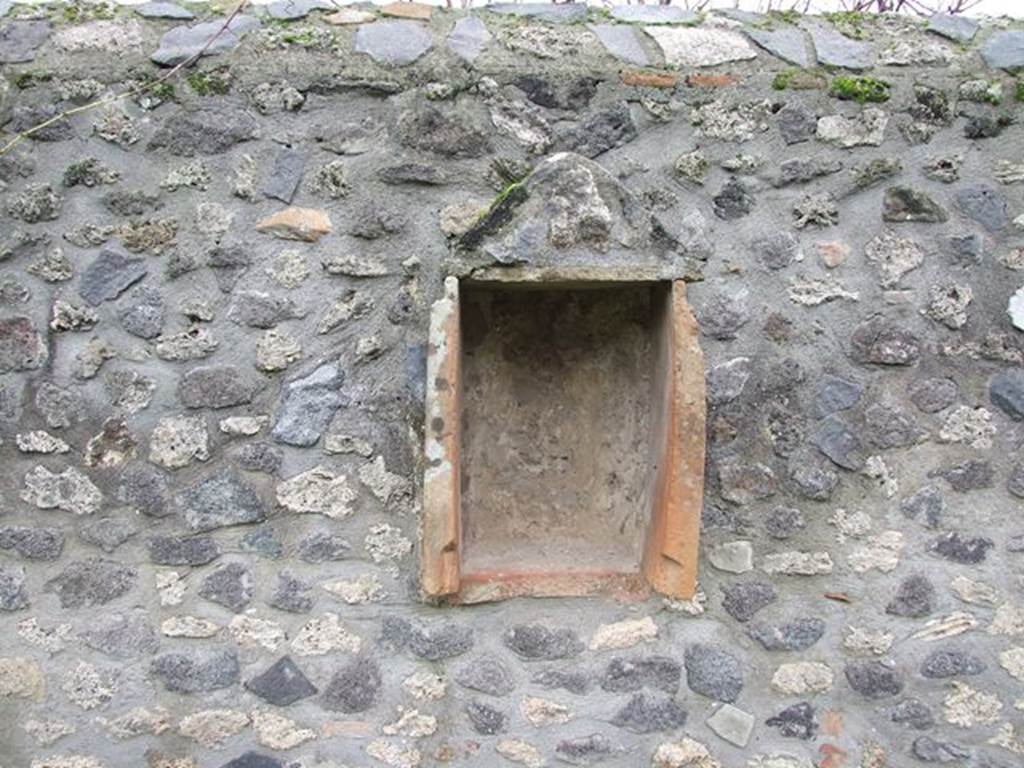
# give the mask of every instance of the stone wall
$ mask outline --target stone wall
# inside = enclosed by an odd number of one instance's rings
[[[408,5],[374,12],[313,1],[246,8],[194,65],[158,81],[224,26],[197,7],[13,6],[0,0],[0,142],[72,108],[134,86],[135,96],[49,122],[0,157],[0,758],[3,768],[549,765],[892,768],[931,762],[1006,768],[1024,761],[1023,465],[1017,462],[1024,408],[1024,301],[1015,297],[1024,267],[1024,128],[1020,125],[1024,32],[1014,25],[934,18],[698,16],[669,8],[498,7],[467,17]],[[467,608],[429,606],[419,598],[417,546],[427,320],[446,274],[583,250],[686,274],[707,360],[709,452],[698,599],[624,604],[604,599],[513,600]],[[531,207],[529,172],[557,152],[559,200],[528,236],[506,230],[504,214]],[[609,198],[648,236],[639,248],[608,218]]]

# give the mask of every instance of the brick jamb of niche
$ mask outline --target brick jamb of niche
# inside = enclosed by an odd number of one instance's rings
[[[667,281],[654,270],[590,268],[523,268],[477,270],[471,278],[472,285],[531,284],[569,288],[578,285],[661,285],[668,292],[657,326],[657,372],[664,384],[660,401],[654,404],[658,460],[650,496],[642,558],[636,571],[580,570],[533,572],[495,571],[464,573],[461,564],[462,499],[461,494],[461,363],[460,280],[455,277],[446,277],[443,296],[432,307],[427,365],[425,455],[421,544],[421,586],[426,599],[456,603],[478,603],[520,596],[541,597],[603,595],[624,599],[643,599],[651,590],[674,598],[691,599],[696,591],[699,535],[704,483],[706,402],[704,360],[699,341],[697,324],[686,298],[686,283],[681,280]]]

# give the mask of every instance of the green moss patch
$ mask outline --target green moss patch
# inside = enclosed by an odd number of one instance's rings
[[[856,77],[838,76],[833,79],[829,94],[841,100],[851,100],[862,104],[867,103],[879,103],[888,101],[890,97],[890,86],[887,82],[871,77]]]

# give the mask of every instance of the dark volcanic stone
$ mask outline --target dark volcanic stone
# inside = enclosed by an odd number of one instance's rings
[[[980,115],[976,116],[969,116],[964,127],[964,134],[967,139],[982,139],[998,137],[1001,134],[1007,123],[999,119],[991,117],[987,115]]]
[[[906,698],[896,704],[890,712],[890,719],[894,722],[918,730],[924,730],[932,727],[936,723],[931,709],[923,702],[915,698]]]
[[[283,461],[283,452],[268,443],[262,442],[244,444],[233,450],[230,455],[238,464],[239,468],[249,471],[273,475],[278,473]]]
[[[116,562],[99,559],[90,559],[69,562],[59,575],[45,582],[44,591],[56,594],[63,608],[77,608],[103,605],[129,592],[134,584],[138,573],[134,568]]]
[[[249,751],[221,766],[221,768],[285,768],[285,764],[275,758],[252,751]]]
[[[465,666],[457,673],[455,678],[458,683],[464,687],[494,696],[504,696],[513,691],[516,686],[515,680],[508,666],[498,658],[493,656],[484,656],[474,660]]]
[[[658,696],[640,693],[634,695],[625,706],[616,713],[611,722],[617,727],[639,734],[645,734],[680,729],[685,723],[688,715],[681,705],[669,696]]]
[[[218,471],[186,489],[181,495],[181,503],[185,523],[192,532],[205,532],[225,527],[263,521],[266,517],[265,505],[253,487],[247,483],[230,467]]]
[[[748,632],[750,636],[761,644],[767,651],[797,651],[804,650],[814,645],[824,634],[826,626],[822,619],[811,617],[803,617],[788,622],[773,624],[759,624],[751,626]]]
[[[909,393],[911,401],[918,409],[926,413],[935,413],[944,409],[954,403],[958,395],[958,389],[956,383],[950,378],[928,378],[917,381],[912,386]]]
[[[943,495],[937,487],[929,485],[923,487],[910,496],[903,499],[900,504],[900,510],[907,519],[916,519],[921,518],[927,526],[933,528],[938,527],[942,519],[945,508],[945,503]]]
[[[0,564],[0,612],[12,612],[29,608],[30,604],[26,587],[25,569],[21,566]]]
[[[816,133],[818,116],[815,111],[800,102],[790,102],[777,113],[777,124],[780,134],[787,145],[799,143],[812,139]]]
[[[807,702],[801,702],[788,707],[765,721],[767,726],[776,728],[782,737],[809,740],[815,736],[818,726],[813,706]]]
[[[976,656],[958,650],[937,650],[930,653],[923,661],[920,670],[923,677],[934,679],[939,679],[962,676],[974,676],[982,673],[987,670],[987,665]]]
[[[812,440],[821,453],[838,466],[851,471],[859,471],[864,467],[865,458],[859,438],[848,425],[837,417],[830,417],[819,425],[817,432],[813,435]]]
[[[184,406],[191,409],[205,408],[218,409],[249,403],[258,388],[235,366],[203,366],[190,369],[179,379],[178,396]]]
[[[620,103],[603,110],[593,113],[565,132],[557,142],[559,150],[576,153],[592,159],[609,150],[627,143],[636,137],[637,129],[632,117],[629,107],[626,103]]]
[[[915,222],[940,223],[948,220],[948,214],[924,192],[903,186],[894,186],[886,189],[883,201],[883,220],[889,222]]]
[[[323,531],[315,531],[305,537],[299,542],[298,549],[299,556],[304,562],[317,563],[340,561],[351,554],[351,544],[341,536]]]
[[[1024,463],[1018,463],[1013,466],[1007,480],[1006,486],[1009,493],[1018,498],[1024,498]]]
[[[744,683],[741,663],[738,658],[720,647],[708,644],[692,644],[685,651],[685,666],[687,674],[687,683],[690,689],[714,700],[730,703],[738,698]]]
[[[800,253],[799,241],[792,233],[783,231],[761,237],[754,241],[752,245],[759,257],[760,262],[768,269],[777,270],[787,267],[797,259]]]
[[[812,407],[812,414],[818,418],[823,418],[856,405],[864,391],[864,385],[858,382],[830,375],[824,375],[815,395]]]
[[[572,629],[551,629],[542,625],[517,625],[508,630],[503,637],[505,645],[523,659],[532,660],[555,660],[575,656],[582,652],[584,646]]]
[[[337,672],[324,690],[320,700],[322,707],[327,710],[353,714],[367,711],[375,705],[382,682],[379,668],[373,660],[366,658],[357,658]]]
[[[735,619],[740,622],[749,621],[756,613],[777,600],[777,592],[770,583],[758,581],[746,581],[733,583],[724,588],[723,608]]]
[[[384,619],[382,629],[382,640],[398,649],[407,649],[415,656],[430,661],[436,661],[461,655],[473,647],[473,631],[468,627],[448,622],[427,627],[415,625],[408,621],[399,617],[389,616]]]
[[[0,317],[0,374],[4,373],[31,370],[41,367],[48,357],[47,347],[30,318],[22,316]]]
[[[736,338],[739,329],[749,321],[750,313],[747,303],[747,293],[743,291],[736,294],[716,293],[710,296],[702,307],[698,309],[700,331],[703,335],[720,340],[730,340]]]
[[[183,537],[168,535],[152,537],[147,543],[149,552],[150,562],[159,565],[180,565],[197,566],[207,564],[220,556],[221,552],[216,540],[210,537],[201,536],[191,537]]]
[[[994,483],[994,473],[991,466],[987,461],[977,460],[969,460],[954,465],[929,472],[928,477],[942,477],[955,491],[963,493],[992,487]]]
[[[144,612],[139,611],[129,614],[115,614],[108,616],[100,616],[94,619],[89,629],[81,633],[80,637],[86,645],[113,658],[122,659],[136,658],[150,655],[156,651],[159,645],[159,639],[153,626]]]
[[[272,435],[277,442],[300,447],[307,447],[316,443],[327,428],[337,410],[346,403],[341,391],[344,375],[338,363],[329,363],[320,366],[308,375],[290,381],[284,388]]]
[[[928,434],[919,427],[916,421],[903,410],[878,403],[874,403],[864,411],[864,436],[869,443],[877,448],[886,449],[909,446],[921,441]]]
[[[479,157],[490,151],[490,126],[482,110],[471,109],[468,102],[461,102],[450,108],[428,103],[419,106],[403,114],[398,121],[398,139],[403,145],[435,153],[446,157],[463,158]]]
[[[148,272],[145,259],[131,256],[110,249],[104,248],[96,258],[83,270],[79,285],[79,294],[88,303],[94,306],[117,297],[135,283],[142,279]]]
[[[929,546],[929,550],[947,560],[962,564],[976,564],[984,561],[987,555],[988,550],[994,546],[994,542],[990,539],[983,537],[976,537],[964,538],[957,532],[948,532],[937,539]]]
[[[855,361],[865,364],[892,365],[911,365],[919,359],[921,346],[919,338],[909,331],[877,315],[855,327],[851,337],[851,355]]]
[[[303,317],[306,313],[291,300],[258,291],[242,291],[235,294],[227,314],[228,319],[237,324],[250,328],[271,329],[283,321]]]
[[[59,559],[64,543],[64,536],[58,529],[50,528],[33,528],[25,526],[9,526],[0,526],[0,549],[13,550],[26,559],[46,561]]]
[[[26,20],[0,24],[0,64],[9,64],[26,63],[34,60],[36,51],[49,38],[52,28],[50,21]]]
[[[140,530],[131,519],[120,519],[116,517],[101,517],[97,520],[90,520],[82,524],[78,531],[78,538],[84,542],[100,549],[109,554],[133,537]]]
[[[970,748],[951,742],[938,741],[927,736],[921,736],[914,741],[912,747],[913,754],[919,761],[934,763],[943,763],[958,762],[969,757],[971,753]]]
[[[148,286],[139,286],[125,300],[125,306],[118,312],[118,318],[123,329],[128,333],[143,339],[153,339],[160,335],[163,327],[164,317],[164,304],[161,291]]]
[[[560,670],[544,670],[533,677],[532,682],[546,689],[562,689],[577,695],[582,695],[587,693],[591,686],[590,676],[586,672],[572,670],[568,671]]]
[[[923,575],[916,574],[907,577],[902,581],[893,599],[886,607],[886,613],[897,616],[912,618],[921,618],[928,615],[935,609],[936,591],[932,582]]]
[[[823,466],[822,462],[809,458],[805,454],[791,458],[789,469],[789,478],[793,483],[801,496],[816,501],[828,501],[839,483],[839,475],[829,467]]]
[[[851,688],[868,699],[877,699],[899,694],[904,686],[901,676],[897,671],[877,661],[869,660],[848,662],[843,671]]]
[[[415,162],[406,162],[384,167],[377,171],[378,178],[383,182],[390,185],[413,184],[432,186],[447,184],[448,179],[441,169],[431,164]]]
[[[169,477],[167,473],[146,462],[126,464],[121,473],[117,489],[117,497],[119,501],[132,507],[148,517],[163,517],[173,512],[167,503],[169,492]]]
[[[311,585],[294,577],[289,573],[283,572],[278,575],[277,585],[274,592],[268,601],[268,605],[277,609],[293,613],[307,613],[312,609],[314,600],[311,595],[312,587]]]
[[[1004,370],[994,375],[989,384],[989,394],[991,402],[1014,420],[1024,420],[1024,371],[1015,368]]]
[[[477,700],[472,700],[466,704],[464,710],[474,730],[480,735],[494,735],[506,731],[508,726],[508,716],[503,712]]]
[[[555,750],[557,759],[572,765],[588,765],[599,762],[612,753],[613,749],[611,741],[606,737],[600,734],[592,734],[587,736],[560,741]]]
[[[244,684],[245,688],[266,702],[275,706],[283,707],[316,694],[318,690],[306,677],[289,656],[283,656],[265,671]]]
[[[678,690],[681,674],[681,666],[671,658],[661,656],[651,656],[629,659],[618,657],[611,660],[601,680],[602,690],[613,692],[632,692],[644,688],[661,690],[667,693],[674,693]]]
[[[235,651],[224,650],[220,651],[199,651],[166,653],[153,660],[150,671],[164,686],[168,691],[187,694],[212,691],[227,688],[237,684],[239,677],[239,664]]]
[[[746,186],[740,179],[734,177],[729,179],[720,192],[712,198],[714,212],[717,217],[724,220],[732,220],[743,217],[751,212],[755,205],[755,199]]]
[[[996,187],[983,183],[965,186],[957,192],[956,199],[958,206],[964,214],[984,227],[990,232],[999,232],[1005,229],[1009,223],[1009,217],[1007,211],[1007,199],[1004,193]]]
[[[57,105],[52,104],[17,106],[11,110],[11,117],[5,126],[7,131],[17,133],[29,130],[46,123],[46,125],[32,134],[30,138],[35,141],[42,142],[57,142],[69,140],[76,136],[71,122],[65,118],[57,119],[61,111]]]
[[[258,124],[254,117],[243,110],[215,99],[211,104],[189,111],[183,109],[165,120],[157,130],[149,144],[150,149],[166,148],[172,155],[191,157],[197,155],[213,155],[222,153],[239,143],[255,139],[258,134]]]
[[[237,613],[241,611],[251,602],[254,589],[254,580],[251,571],[240,563],[229,563],[209,574],[203,581],[198,591],[199,596],[224,606]]]
[[[773,539],[784,540],[790,538],[794,533],[804,528],[806,524],[803,514],[798,509],[786,507],[776,507],[765,517],[764,526],[766,531]]]
[[[280,559],[284,553],[284,546],[273,530],[268,526],[259,526],[247,532],[239,540],[239,546],[242,551],[254,553],[260,556],[272,559]]]

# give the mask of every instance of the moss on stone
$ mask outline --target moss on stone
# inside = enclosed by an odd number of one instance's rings
[[[838,76],[833,79],[830,90],[830,94],[842,100],[851,100],[862,104],[867,103],[880,103],[888,101],[890,97],[890,86],[887,82],[871,77],[858,77]]]
[[[1015,86],[1015,97],[1018,102],[1024,102],[1024,79],[1017,79]]]
[[[191,73],[186,79],[189,86],[199,96],[226,95],[230,90],[231,76],[229,70],[225,68],[220,68],[215,70],[203,71]]]
[[[51,80],[53,76],[48,73],[43,73],[27,71],[20,73],[14,78],[13,83],[20,91],[34,86],[39,82],[45,82]]]
[[[772,80],[772,88],[779,91],[788,90],[819,90],[827,87],[827,80],[820,72],[805,70],[797,68],[791,68],[777,73]]]
[[[864,23],[867,17],[863,12],[857,11],[838,11],[823,13],[822,16],[833,24],[840,33],[848,37],[856,39],[861,39],[865,36]]]

